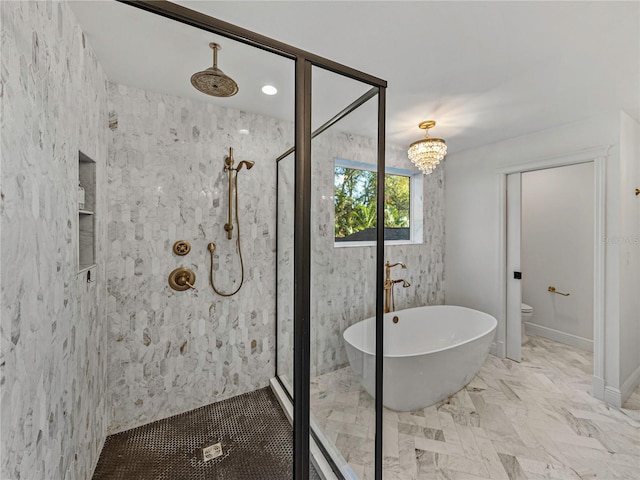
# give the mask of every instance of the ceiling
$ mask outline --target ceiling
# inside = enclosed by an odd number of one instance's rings
[[[416,125],[424,119],[435,119],[438,123],[431,135],[445,138],[452,153],[561,125],[615,110],[624,110],[640,121],[640,2],[434,2],[242,1],[176,1],[183,5],[388,80],[387,133],[389,143],[408,144],[422,136]],[[70,2],[87,37],[111,81],[156,91],[180,95],[289,120],[293,118],[293,65],[291,61],[127,6],[112,1],[76,2]],[[314,70],[314,125],[318,126],[366,91],[368,87],[327,72]],[[229,99],[213,99],[195,91],[188,81],[192,73],[211,66],[211,52],[207,45],[212,40],[222,44],[218,66],[238,82],[241,93]],[[340,128],[356,133],[371,132],[371,124],[360,115],[357,121],[341,121]],[[275,84],[280,92],[271,98],[259,92],[263,84]]]

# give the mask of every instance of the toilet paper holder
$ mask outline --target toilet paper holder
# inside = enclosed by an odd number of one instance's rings
[[[549,286],[548,289],[549,292],[564,296],[568,296],[571,294],[567,293],[562,293],[556,290],[556,287],[552,286]]]

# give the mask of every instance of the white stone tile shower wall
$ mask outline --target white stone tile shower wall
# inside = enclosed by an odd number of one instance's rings
[[[106,290],[105,283],[105,191],[105,167],[107,156],[107,79],[68,5],[64,2],[6,2],[0,2],[2,29],[0,99],[2,103],[1,130],[2,163],[1,262],[3,269],[1,281],[0,367],[2,440],[0,479],[86,479],[91,477],[106,435],[106,335],[104,331]],[[86,275],[78,275],[78,150],[95,160],[98,191],[96,202],[97,263],[93,283],[87,283]]]
[[[312,267],[311,376],[323,374],[345,366],[348,362],[343,342],[342,334],[349,326],[375,314],[375,247],[334,247],[334,166],[336,158],[375,164],[377,148],[375,139],[330,130],[313,139],[312,158],[313,209],[312,214]],[[386,245],[384,258],[394,261],[401,261],[407,264],[407,270],[395,269],[392,278],[403,278],[412,284],[409,288],[395,287],[395,304],[397,310],[419,306],[444,303],[444,169],[442,165],[433,174],[423,177],[424,244]],[[279,309],[278,342],[278,373],[292,379],[292,313]],[[415,170],[408,158],[404,147],[387,144],[386,155],[387,166]],[[290,272],[293,256],[291,243],[279,241],[279,272]],[[279,273],[278,285],[279,304],[286,308],[292,301],[291,285],[286,276]],[[291,197],[292,179],[282,176],[279,194],[283,204]],[[293,218],[280,207],[278,223],[290,231]]]
[[[108,280],[110,433],[118,432],[266,386],[275,372],[275,278],[276,158],[293,144],[293,124],[208,103],[112,84],[109,91],[111,140],[108,169],[109,218],[108,229],[109,253]],[[240,171],[238,182],[242,247],[246,273],[245,284],[237,295],[226,298],[216,295],[209,285],[209,242],[216,243],[215,279],[217,288],[227,292],[235,288],[240,276],[234,240],[228,240],[223,227],[226,222],[228,182],[223,161],[231,146],[236,160],[256,161],[253,169]],[[195,270],[197,291],[176,292],[168,286],[167,278],[170,272],[181,265]],[[183,239],[191,242],[191,252],[183,258],[172,253],[173,242]],[[250,135],[239,134],[239,129],[249,129]]]

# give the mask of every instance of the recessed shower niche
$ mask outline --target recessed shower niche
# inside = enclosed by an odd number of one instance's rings
[[[78,270],[80,273],[85,271],[96,265],[95,256],[95,217],[96,195],[96,162],[82,152],[79,152],[78,175],[78,236],[79,240],[78,263]]]

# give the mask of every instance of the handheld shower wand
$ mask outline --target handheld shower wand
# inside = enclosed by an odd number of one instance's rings
[[[221,296],[231,296],[237,293],[243,285],[244,279],[244,267],[240,240],[241,236],[238,209],[238,199],[237,176],[239,171],[246,165],[247,171],[254,166],[255,162],[245,160],[240,162],[236,168],[234,168],[233,148],[229,148],[229,154],[225,159],[224,172],[228,172],[229,180],[228,203],[228,222],[223,226],[227,233],[227,237],[230,241],[233,236],[233,231],[234,227],[232,222],[233,216],[233,210],[235,209],[235,221],[237,228],[237,239],[236,243],[240,262],[241,272],[241,280],[237,289],[230,293],[225,293],[220,291],[215,287],[214,280],[214,272],[213,268],[214,254],[216,246],[213,242],[208,244],[208,249],[210,253],[210,283],[214,291]],[[235,208],[234,206],[234,198],[235,200]]]

